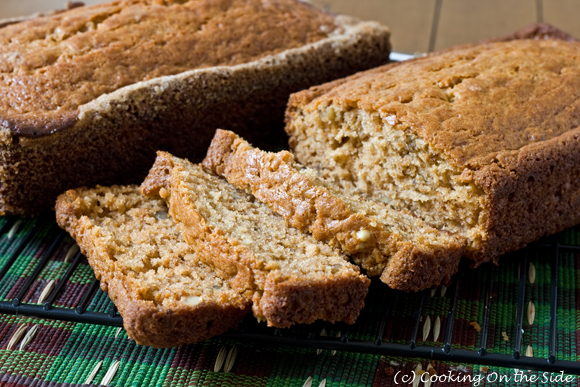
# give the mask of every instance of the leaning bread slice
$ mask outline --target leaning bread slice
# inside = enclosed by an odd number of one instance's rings
[[[139,344],[157,347],[170,347],[203,340],[224,332],[229,328],[236,326],[249,309],[249,303],[225,281],[218,277],[209,266],[199,261],[193,248],[187,244],[177,229],[173,220],[167,216],[167,209],[164,201],[144,197],[139,191],[137,186],[116,186],[107,188],[69,190],[58,198],[56,206],[57,223],[72,235],[87,258],[97,277],[117,307],[122,317],[127,334]]]
[[[201,166],[159,151],[157,159],[142,187],[142,193],[153,196],[160,196],[167,199],[171,216],[179,222],[185,239],[196,248],[199,258],[213,266],[220,277],[229,279],[238,291],[252,297],[254,315],[260,319],[265,319],[270,326],[287,327],[297,323],[310,323],[316,320],[354,322],[363,306],[370,281],[338,251],[287,225],[284,219],[255,198],[218,177],[205,172]]]
[[[447,232],[436,230],[408,212],[393,210],[386,204],[351,195],[341,194],[330,183],[321,181],[314,170],[300,166],[289,151],[271,153],[254,148],[231,131],[217,130],[204,162],[204,167],[225,178],[232,184],[251,193],[275,212],[283,216],[291,226],[312,234],[316,239],[338,246],[346,252],[372,276],[380,275],[382,280],[394,288],[409,291],[415,291],[446,283],[456,271],[466,242],[464,238]]]

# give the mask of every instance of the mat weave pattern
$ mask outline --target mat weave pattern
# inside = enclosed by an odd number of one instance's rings
[[[577,377],[570,382],[549,381],[559,374],[462,364],[343,351],[321,350],[268,343],[255,343],[222,337],[173,349],[155,349],[136,345],[121,328],[4,314],[0,314],[0,386],[57,386],[107,383],[112,386],[297,386],[349,386],[386,386],[403,385],[402,377],[414,373],[439,376],[432,386],[459,385],[477,385],[472,379],[478,375],[485,380],[478,385],[579,385]],[[364,310],[356,324],[349,328],[349,338],[373,341],[380,328],[382,311],[390,305],[390,317],[384,325],[383,342],[407,344],[412,334],[417,303],[423,300],[417,344],[442,347],[451,299],[447,288],[415,294],[392,291],[384,292],[385,287],[372,285]],[[534,357],[548,358],[551,267],[546,249],[529,249],[528,260],[533,266],[526,282],[521,350],[523,355],[530,347]],[[41,228],[0,282],[0,301],[11,301],[22,287],[38,262],[61,231],[50,217],[19,221],[18,227],[0,236],[0,269],[18,244],[36,222],[41,222]],[[494,280],[487,346],[488,352],[511,354],[514,348],[513,335],[515,330],[520,255],[516,253],[502,258],[500,265],[494,268]],[[579,361],[580,325],[580,253],[563,252],[559,256],[558,279],[557,360]],[[485,313],[485,291],[492,265],[485,265],[475,270],[465,269],[460,274],[462,284],[454,317],[452,347],[477,351],[481,343],[480,325]],[[34,304],[52,279],[57,282],[71,263],[64,259],[74,242],[68,235],[62,241],[22,301]],[[84,258],[77,266],[54,305],[70,308],[77,304],[94,279],[94,274]],[[311,326],[300,326],[289,329],[296,332],[315,331],[335,338],[347,329],[346,325],[317,323]],[[86,310],[108,313],[113,306],[107,295],[98,289]],[[554,237],[567,245],[580,245],[580,226],[565,231]],[[539,378],[538,383],[521,383],[533,375]],[[451,375],[454,379],[442,379],[443,375]],[[530,316],[530,303],[536,311]],[[500,375],[507,377],[503,382],[498,381]],[[7,219],[0,218],[0,227]]]

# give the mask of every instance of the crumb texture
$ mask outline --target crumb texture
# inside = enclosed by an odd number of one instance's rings
[[[321,180],[313,169],[306,168],[295,162],[291,153],[285,151],[272,153],[255,148],[232,132],[218,129],[202,165],[224,177],[231,183],[253,195],[286,220],[288,224],[312,235],[317,239],[338,247],[348,254],[371,276],[377,276],[389,271],[388,284],[394,288],[406,290],[419,290],[440,284],[448,280],[457,268],[465,243],[463,238],[433,228],[408,212],[394,210],[387,204],[343,192],[331,182]],[[444,268],[438,275],[431,275],[435,272],[412,275],[385,270],[390,259],[409,261],[426,259]]]
[[[358,268],[347,261],[345,256],[329,246],[287,225],[284,219],[251,195],[204,171],[201,166],[172,156],[164,152],[159,152],[157,160],[149,176],[142,186],[143,192],[150,194],[158,189],[158,185],[164,185],[157,192],[168,200],[171,215],[180,222],[186,240],[196,247],[199,256],[207,263],[215,266],[219,275],[225,278],[231,277],[240,291],[250,295],[253,299],[255,316],[265,318],[271,326],[283,327],[298,323],[309,323],[319,319],[353,323],[363,305],[369,281],[366,277],[361,275]],[[307,298],[313,301],[298,309],[288,308],[288,303],[298,302],[302,295],[317,294]],[[167,171],[169,177],[160,179],[158,169]],[[167,165],[173,166],[169,171]]]
[[[202,340],[223,332],[230,327],[235,327],[249,308],[248,303],[209,267],[198,260],[195,251],[182,237],[174,222],[168,215],[168,210],[163,200],[145,198],[135,186],[71,190],[62,195],[57,204],[57,220],[60,226],[70,232],[88,258],[102,287],[106,288],[121,313],[127,333],[140,344],[164,347]]]
[[[51,16],[9,25],[0,30],[0,118],[5,121],[5,126],[33,126],[38,130],[50,130],[51,122],[72,120],[78,107],[102,95],[134,83],[198,68],[245,63],[266,56],[314,42],[327,37],[337,29],[332,17],[298,1],[282,0],[265,1],[253,0],[124,0],[90,7],[81,7]]]
[[[408,209],[430,224],[438,228],[459,234],[469,239],[472,246],[482,242],[482,225],[486,219],[483,211],[483,190],[473,182],[465,179],[462,171],[449,162],[425,140],[410,132],[382,121],[379,113],[369,113],[363,109],[350,109],[340,105],[331,105],[323,110],[322,114],[315,113],[298,117],[295,123],[310,134],[297,147],[297,157],[306,164],[318,170],[323,178],[352,195],[367,195],[395,209]]]

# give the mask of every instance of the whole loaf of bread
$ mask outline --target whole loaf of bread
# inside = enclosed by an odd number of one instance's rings
[[[123,0],[90,7],[80,7],[52,15],[9,25],[0,30],[0,213],[33,214],[53,205],[57,195],[67,189],[85,185],[140,182],[155,159],[155,151],[162,149],[193,160],[201,160],[217,126],[233,129],[259,144],[281,145],[286,141],[282,126],[284,108],[289,94],[307,87],[385,63],[389,54],[389,31],[381,25],[328,14],[296,0]]]

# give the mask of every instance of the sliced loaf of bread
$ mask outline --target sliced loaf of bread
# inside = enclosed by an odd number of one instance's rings
[[[170,216],[179,222],[185,239],[196,249],[198,257],[206,263],[215,267],[216,273],[231,283],[241,293],[252,299],[254,315],[259,319],[265,319],[270,326],[287,327],[297,323],[311,323],[317,320],[354,322],[363,306],[370,281],[338,251],[287,225],[284,219],[254,197],[219,178],[204,171],[202,166],[163,152],[158,152],[157,160],[141,188],[143,193],[149,196],[165,198],[168,202]]]
[[[322,181],[314,170],[296,163],[292,154],[286,151],[276,153],[266,152],[255,148],[232,132],[218,129],[202,165],[214,173],[224,177],[231,183],[253,195],[283,217],[292,226],[311,234],[317,239],[341,248],[372,276],[380,275],[382,280],[395,289],[415,291],[446,283],[456,271],[466,242],[465,238],[433,228],[407,211],[396,211],[386,204],[357,196],[340,193],[329,181]]]
[[[488,261],[497,261],[502,254],[518,249],[535,240],[580,223],[580,97],[580,42],[545,39],[540,31],[534,38],[456,47],[433,55],[382,67],[300,92],[290,97],[286,119],[289,142],[297,161],[317,170],[323,178],[333,180],[344,189],[391,200],[390,204],[399,209],[406,208],[437,228],[466,236],[468,243],[464,254],[475,266]]]
[[[163,200],[146,198],[139,191],[137,186],[115,186],[110,188],[82,189],[70,190],[60,196],[56,204],[56,213],[58,224],[72,235],[89,261],[103,289],[108,293],[120,312],[128,335],[139,344],[157,347],[171,347],[207,339],[238,325],[244,315],[250,310],[248,301],[223,280],[217,276],[210,267],[197,259],[195,250],[185,242],[172,219],[167,216],[167,208]]]

